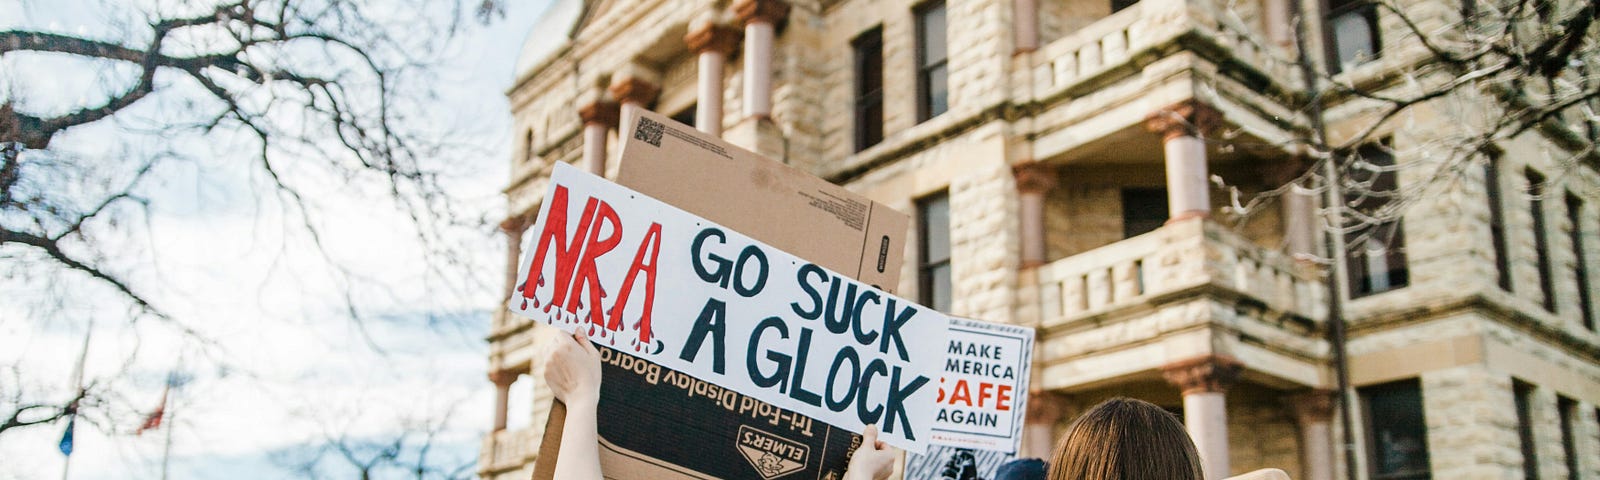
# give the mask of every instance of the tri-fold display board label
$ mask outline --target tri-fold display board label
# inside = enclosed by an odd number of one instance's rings
[[[886,442],[913,452],[922,452],[934,431],[938,382],[945,369],[949,317],[794,256],[709,221],[559,162],[533,228],[527,233],[517,290],[508,304],[512,312],[569,332],[583,330],[599,344],[791,411],[853,431],[877,424]],[[781,456],[762,461],[781,471],[785,464]],[[784,451],[772,440],[761,445]]]

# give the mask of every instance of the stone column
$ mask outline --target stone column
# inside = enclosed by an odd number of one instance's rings
[[[1185,425],[1200,455],[1206,480],[1223,479],[1231,475],[1227,426],[1225,391],[1237,379],[1242,365],[1232,358],[1218,355],[1210,355],[1165,365],[1162,369],[1166,380],[1182,389]]]
[[[784,0],[736,0],[732,6],[735,15],[744,26],[744,54],[743,113],[745,117],[769,118],[772,111],[772,70],[771,65],[774,47],[775,26],[784,20],[789,12],[790,7]]]
[[[1263,6],[1262,20],[1267,39],[1274,45],[1284,49],[1291,48],[1293,41],[1291,19],[1291,0],[1263,0]]]
[[[1331,423],[1335,398],[1334,391],[1314,390],[1309,392],[1291,396],[1285,399],[1294,416],[1300,432],[1303,469],[1302,475],[1305,480],[1333,480],[1335,464]]]
[[[1015,54],[1027,53],[1037,50],[1039,41],[1038,34],[1038,0],[1014,0],[1014,28]]]
[[[1169,209],[1169,223],[1197,217],[1208,217],[1210,208],[1209,189],[1209,178],[1206,161],[1206,148],[1203,139],[1204,133],[1212,129],[1221,119],[1220,113],[1210,106],[1190,99],[1150,114],[1146,120],[1146,128],[1163,136]]]
[[[1054,167],[1037,161],[1033,161],[1015,166],[1013,170],[1019,195],[1019,211],[1021,245],[1020,259],[1022,268],[1034,267],[1045,264],[1046,259],[1045,198],[1049,190],[1057,184],[1057,177]]]
[[[1049,459],[1055,447],[1054,428],[1065,412],[1065,402],[1060,395],[1046,391],[1030,392],[1026,410],[1022,444],[1017,458],[1036,458]]]
[[[628,117],[629,108],[640,110],[644,110],[656,99],[660,92],[660,76],[653,71],[637,65],[630,64],[613,76],[612,81],[608,90],[621,106],[622,117],[618,129],[620,142],[625,142],[631,134],[635,120]]]
[[[710,20],[702,20],[695,23],[685,37],[687,48],[698,55],[698,94],[696,108],[696,128],[713,136],[721,136],[723,128],[723,76],[726,57],[737,47],[740,36],[738,29]]]
[[[1297,185],[1289,188],[1282,196],[1281,217],[1284,238],[1288,254],[1297,259],[1311,259],[1319,254],[1317,243],[1316,194],[1310,190]],[[1286,185],[1298,179],[1310,163],[1302,158],[1296,157],[1287,160],[1266,175],[1266,179],[1274,184],[1268,187]]]
[[[509,397],[509,388],[518,376],[515,372],[507,370],[496,370],[489,373],[489,380],[496,385],[496,406],[493,421],[492,431],[498,432],[506,429]]]
[[[501,222],[499,228],[506,238],[507,244],[507,250],[505,288],[504,298],[512,297],[519,280],[517,276],[521,251],[521,237],[527,226],[527,218],[523,215],[512,215]]]
[[[609,130],[617,125],[618,119],[618,105],[614,102],[602,99],[590,102],[579,108],[579,115],[583,122],[584,146],[583,162],[586,170],[592,174],[604,176],[606,171],[607,151],[607,143]]]

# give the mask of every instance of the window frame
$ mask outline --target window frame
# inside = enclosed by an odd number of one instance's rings
[[[1548,184],[1548,177],[1529,166],[1524,173],[1529,196],[1529,212],[1531,216],[1537,269],[1539,276],[1539,285],[1542,296],[1541,303],[1545,310],[1553,313],[1557,311],[1557,304],[1555,296],[1554,264],[1550,247],[1549,222],[1546,205],[1543,198]]]
[[[884,75],[882,25],[877,25],[863,32],[851,41],[853,60],[854,134],[853,143],[855,152],[860,152],[882,142],[884,135],[883,122],[884,116],[883,105]],[[866,66],[872,59],[876,60],[876,88],[870,88]],[[872,107],[876,107],[876,117],[870,113]],[[866,58],[869,53],[874,58]],[[875,135],[872,128],[876,126]]]
[[[919,4],[913,8],[913,18],[915,29],[915,50],[917,85],[917,122],[922,123],[948,111],[949,107],[949,72],[948,11],[945,0],[930,0]],[[944,18],[944,31],[940,32],[938,40],[942,45],[943,56],[935,61],[928,58],[929,33],[926,27],[926,17],[935,10],[941,11]],[[945,88],[945,100],[942,110],[935,111],[931,92],[935,74],[943,76]]]
[[[1403,218],[1395,218],[1346,233],[1345,253],[1347,286],[1351,298],[1360,298],[1403,288],[1409,286],[1410,275]],[[1397,163],[1390,146],[1390,140],[1384,139],[1378,142],[1362,145],[1354,151],[1341,154],[1341,167],[1347,178],[1357,178],[1351,173],[1352,161],[1359,159],[1380,169],[1369,179],[1359,179],[1354,183],[1366,183],[1374,186],[1375,191],[1380,188],[1382,194],[1369,196],[1350,208],[1372,215],[1385,208],[1400,191]],[[1372,272],[1375,261],[1366,245],[1373,242],[1382,242],[1383,265],[1387,267],[1384,272]]]
[[[950,241],[950,196],[948,190],[942,190],[916,199],[918,237],[917,241],[918,251],[917,267],[918,277],[918,302],[938,311],[948,311],[953,305],[954,297],[953,272],[951,259],[952,255]],[[945,234],[944,257],[935,259],[930,257],[930,221],[931,205],[943,203]],[[935,273],[941,269],[951,270],[946,275],[949,284],[942,285],[949,294],[950,305],[939,305],[935,295]]]
[[[1584,230],[1583,213],[1585,209],[1585,202],[1576,193],[1569,190],[1566,194],[1565,203],[1569,225],[1569,241],[1573,256],[1573,276],[1578,289],[1579,313],[1582,325],[1589,330],[1594,330],[1594,307],[1591,292],[1591,280],[1589,276],[1589,262],[1584,239]]]
[[[1426,421],[1425,396],[1419,379],[1411,378],[1381,384],[1359,387],[1357,391],[1361,407],[1367,464],[1368,478],[1374,480],[1408,480],[1431,479],[1431,450],[1428,445]],[[1377,441],[1375,418],[1380,413],[1375,406],[1375,397],[1407,395],[1415,391],[1416,402],[1414,412],[1410,411],[1395,413],[1384,411],[1382,416],[1388,418],[1403,416],[1420,426],[1421,434],[1421,470],[1406,470],[1395,472],[1381,472],[1379,445]],[[1378,404],[1400,403],[1399,402],[1383,401]],[[1411,419],[1413,413],[1415,418]]]
[[[1346,15],[1360,15],[1366,23],[1370,33],[1367,39],[1371,48],[1370,55],[1356,63],[1357,58],[1350,59],[1353,67],[1382,58],[1382,43],[1381,24],[1378,17],[1377,5],[1367,0],[1324,0],[1323,5],[1323,18],[1322,25],[1326,65],[1329,75],[1338,74],[1344,71],[1344,59],[1340,57],[1337,32],[1334,27],[1335,20]]]
[[[1498,157],[1490,156],[1485,168],[1485,188],[1490,214],[1490,226],[1491,240],[1497,276],[1497,284],[1504,292],[1514,292],[1513,280],[1505,228],[1505,206],[1500,173],[1501,166]]]

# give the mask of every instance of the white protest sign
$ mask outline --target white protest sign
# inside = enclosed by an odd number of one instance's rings
[[[934,444],[1007,453],[1014,453],[1018,447],[1028,391],[1034,330],[1028,327],[956,318],[952,318],[936,403],[938,410],[932,430],[932,440]]]
[[[518,277],[520,284],[508,304],[512,312],[568,331],[585,330],[593,340],[752,397],[859,433],[869,424],[877,424],[887,443],[918,453],[927,445],[934,417],[935,386],[945,354],[949,317],[820,267],[671,206],[562,163],[557,163],[535,225],[528,233]]]

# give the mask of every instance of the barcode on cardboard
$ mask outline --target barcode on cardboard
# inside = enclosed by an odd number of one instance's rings
[[[648,118],[641,117],[634,131],[634,138],[648,143],[660,148],[664,125]]]

